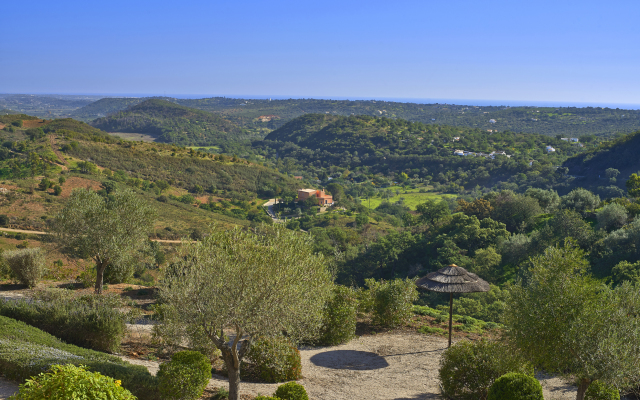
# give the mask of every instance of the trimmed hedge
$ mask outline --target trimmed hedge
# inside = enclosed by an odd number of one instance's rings
[[[161,364],[157,376],[159,383],[159,389],[163,399],[170,400],[195,400],[201,397],[211,377],[211,364],[208,358],[199,352],[195,351],[183,351],[172,354],[171,361]]]
[[[62,290],[53,290],[37,293],[34,300],[0,300],[0,315],[25,322],[70,343],[80,346],[106,352],[114,352],[118,350],[126,330],[126,323],[131,317],[119,310],[123,305],[122,300],[115,295],[89,295],[78,297],[70,291]]]
[[[295,382],[290,382],[279,386],[276,390],[273,396],[283,400],[310,400],[305,389],[303,386]]]
[[[382,280],[378,282],[372,279],[366,279],[365,284],[369,289],[368,291],[371,298],[371,304],[373,313],[372,318],[373,323],[382,327],[393,328],[402,325],[408,321],[412,314],[413,303],[418,297],[418,293],[414,279],[396,279],[388,281]]]
[[[519,373],[512,372],[502,376],[495,381],[489,390],[487,400],[544,400],[542,386],[538,380],[531,376]]]
[[[132,365],[115,356],[67,344],[61,341],[53,336],[23,322],[0,316],[0,373],[9,379],[20,382],[46,371],[54,364],[62,364],[85,365],[87,369],[121,381],[123,387],[130,391],[141,400],[155,400],[159,398],[156,378],[151,375],[145,367]]]
[[[22,385],[17,395],[10,399],[17,400],[67,399],[75,399],[98,400],[102,399],[117,400],[136,400],[132,393],[121,386],[121,382],[110,377],[105,376],[97,372],[86,371],[85,367],[69,365],[53,365],[50,372],[40,374]]]

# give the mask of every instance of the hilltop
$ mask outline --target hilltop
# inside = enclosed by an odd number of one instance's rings
[[[104,118],[100,118],[92,122],[93,126],[109,132],[143,133],[151,135],[159,142],[187,145],[210,146],[229,141],[241,141],[249,138],[248,134],[236,125],[217,115],[158,99],[150,99]]]
[[[308,113],[316,113],[337,116],[363,115],[383,117],[433,124],[477,128],[482,130],[526,132],[563,137],[593,135],[608,136],[614,133],[629,133],[640,129],[640,110],[630,110],[593,107],[536,107],[476,106],[449,104],[428,104],[367,100],[354,100],[287,99],[282,100],[211,97],[213,98],[192,99],[161,98],[177,104],[210,112],[218,113],[241,127],[254,129],[261,128],[273,130],[282,126],[291,120]],[[150,98],[110,98],[101,100],[74,110],[68,108],[68,115],[88,121],[125,109],[135,103],[144,101]],[[11,108],[0,102],[0,107]]]

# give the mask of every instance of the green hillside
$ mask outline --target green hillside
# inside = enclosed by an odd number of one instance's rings
[[[253,142],[254,148],[270,157],[275,153],[280,158],[291,158],[310,169],[330,175],[335,167],[343,168],[356,174],[382,174],[396,180],[399,173],[447,186],[452,190],[457,187],[489,186],[509,181],[517,187],[523,185],[547,186],[554,185],[563,180],[561,174],[557,174],[555,166],[560,165],[567,157],[577,154],[594,145],[588,142],[586,147],[544,135],[507,132],[491,133],[477,129],[418,123],[396,119],[356,116],[346,117],[317,114],[309,114],[293,120],[266,136],[265,140]],[[485,154],[463,156],[454,154],[455,149]],[[547,145],[553,146],[556,151],[551,153],[546,152]],[[492,158],[487,156],[493,152],[506,153]]]
[[[580,154],[565,161],[563,167],[568,168],[570,174],[576,176],[576,184],[601,193],[607,197],[611,197],[609,192],[617,188],[621,191],[625,190],[624,184],[631,174],[640,171],[640,131],[628,135],[624,135],[614,140],[603,143],[587,152]],[[607,174],[607,169],[616,169],[615,176],[613,180]]]
[[[111,132],[123,132],[147,134],[154,136],[158,142],[171,143],[193,146],[209,146],[231,141],[240,141],[248,139],[252,136],[234,124],[219,116],[199,110],[190,108],[159,99],[151,99],[132,106],[123,111],[118,112],[106,117],[95,120],[92,125],[100,129]]]

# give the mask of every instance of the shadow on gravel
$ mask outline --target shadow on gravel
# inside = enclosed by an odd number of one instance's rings
[[[309,359],[314,365],[334,369],[363,370],[372,370],[385,368],[389,366],[386,360],[382,357],[375,353],[362,351],[350,350],[334,350],[316,354]]]

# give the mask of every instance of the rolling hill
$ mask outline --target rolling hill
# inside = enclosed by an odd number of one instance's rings
[[[158,142],[171,143],[190,146],[211,146],[231,141],[241,141],[250,139],[251,135],[236,125],[221,117],[207,112],[183,106],[168,101],[157,99],[151,99],[131,106],[124,110],[96,120],[91,123],[95,127],[110,132],[144,133],[153,136]]]
[[[347,117],[318,114],[308,114],[293,120],[266,136],[263,141],[253,141],[253,147],[263,152],[275,152],[279,158],[291,158],[301,164],[320,170],[329,170],[334,166],[366,174],[381,174],[393,176],[402,172],[412,177],[417,177],[442,184],[467,187],[476,185],[489,186],[510,180],[518,186],[524,184],[544,186],[556,184],[562,177],[555,174],[555,167],[568,157],[579,153],[585,149],[577,144],[543,135],[508,132],[490,133],[483,130],[442,125],[425,124],[396,119],[355,116]],[[455,149],[476,153],[465,156],[454,154]],[[549,144],[556,150],[550,153],[545,150]],[[519,174],[524,174],[519,183],[515,177]],[[526,177],[531,173],[531,181]]]
[[[473,106],[449,104],[429,104],[394,102],[393,101],[296,99],[279,100],[259,99],[243,99],[220,97],[198,99],[186,99],[162,98],[174,103],[193,108],[220,114],[241,127],[276,129],[293,119],[308,113],[316,113],[337,116],[363,115],[402,119],[429,124],[448,125],[490,130],[538,133],[553,136],[575,136],[594,135],[607,136],[617,133],[629,133],[640,129],[640,110],[630,110],[593,107],[580,108],[572,107],[516,107],[494,106]],[[75,111],[73,117],[87,121],[122,110],[137,102],[141,102],[149,99],[111,98],[92,103]]]

